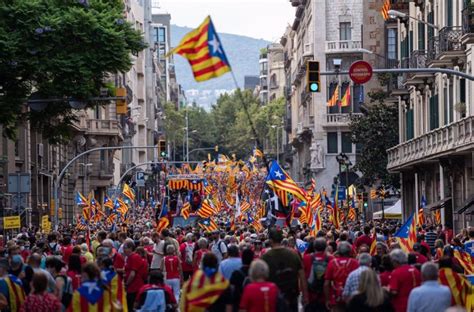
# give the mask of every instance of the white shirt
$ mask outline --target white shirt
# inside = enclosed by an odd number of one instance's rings
[[[150,269],[158,269],[162,266],[161,265],[164,255],[164,247],[165,243],[164,240],[160,240],[160,242],[159,243],[155,243],[153,249],[153,255],[150,267]]]

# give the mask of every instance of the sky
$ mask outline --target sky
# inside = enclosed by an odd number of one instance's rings
[[[286,26],[294,21],[295,10],[288,0],[151,0],[154,3],[158,2],[161,9],[160,11],[165,11],[171,14],[171,23],[181,26],[196,27],[204,20],[207,15],[211,15],[215,26],[218,32],[228,33],[242,35],[274,42],[279,40],[284,33]]]

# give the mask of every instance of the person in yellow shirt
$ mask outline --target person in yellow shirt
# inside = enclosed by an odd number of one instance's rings
[[[83,243],[81,246],[81,254],[85,259],[86,257],[87,262],[94,262],[94,256],[88,249],[88,247],[86,243]]]

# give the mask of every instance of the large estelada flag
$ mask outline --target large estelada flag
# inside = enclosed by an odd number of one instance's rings
[[[266,179],[266,183],[268,184],[276,190],[277,189],[283,190],[293,195],[303,201],[305,201],[307,195],[305,191],[297,185],[295,181],[282,169],[276,161],[273,162],[270,168],[269,173]]]
[[[405,252],[410,252],[413,250],[413,246],[416,241],[416,229],[417,219],[416,214],[414,211],[411,215],[399,230],[395,233],[394,237],[398,239],[400,246]]]
[[[221,42],[209,15],[200,26],[187,34],[186,34],[177,47],[167,54],[178,54],[187,59],[191,66],[195,80],[199,82],[204,81],[220,76],[232,70],[228,61]]]

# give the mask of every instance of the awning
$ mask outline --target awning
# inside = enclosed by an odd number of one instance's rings
[[[397,219],[401,220],[402,218],[402,201],[398,200],[393,206],[385,208],[384,211],[384,218],[387,219]],[[378,211],[373,214],[373,219],[381,219],[382,217],[382,211]]]
[[[447,206],[451,205],[451,197],[448,197],[433,203],[429,205],[425,208],[427,212],[429,210],[434,211],[439,209],[449,207]]]
[[[474,213],[474,210],[472,209],[468,209],[471,208],[473,205],[474,207],[474,195],[471,195],[462,205],[456,212],[456,213],[460,214],[464,213],[471,214],[469,213]]]

